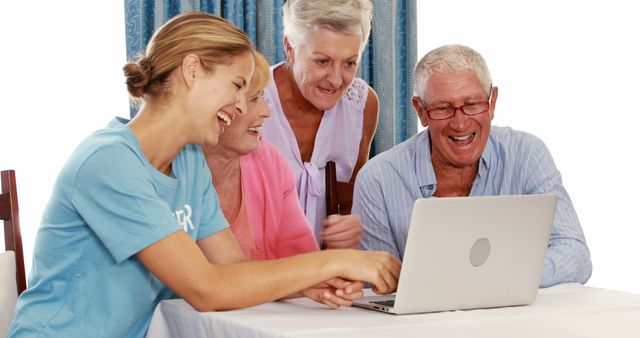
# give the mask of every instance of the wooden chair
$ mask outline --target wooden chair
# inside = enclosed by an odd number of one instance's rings
[[[15,170],[1,171],[1,178],[2,192],[0,196],[0,217],[4,222],[4,228],[5,250],[14,252],[16,265],[16,283],[19,296],[26,288],[26,282],[22,243],[19,220],[19,213],[17,191],[15,175]]]
[[[326,206],[327,216],[334,214],[346,215],[350,214],[352,205],[354,184],[349,182],[341,182],[337,181],[336,168],[335,162],[330,161],[326,163],[325,172],[326,196]]]

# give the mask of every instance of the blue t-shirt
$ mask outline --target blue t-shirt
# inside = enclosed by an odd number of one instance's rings
[[[228,227],[211,182],[211,176],[200,147],[195,145],[187,145],[173,161],[171,177],[162,174],[147,161],[133,132],[121,121],[114,119],[107,128],[95,132],[80,144],[62,170],[58,178],[38,232],[28,290],[20,296],[9,332],[9,337],[143,337],[147,329],[152,313],[158,302],[173,296],[172,292],[166,287],[138,260],[136,253],[156,242],[178,231],[185,231],[196,241]]]

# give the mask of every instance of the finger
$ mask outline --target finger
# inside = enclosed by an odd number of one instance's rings
[[[331,228],[326,228],[322,232],[322,236],[325,237],[337,236],[340,237],[354,237],[358,236],[362,233],[362,229],[358,226],[352,226],[344,227],[340,226],[335,226]]]
[[[358,217],[354,217],[351,215],[346,216],[337,216],[329,221],[325,221],[325,231],[334,232],[341,231],[345,231],[350,229],[354,229],[358,231],[358,232],[362,231],[362,225]]]
[[[322,234],[322,238],[325,239],[338,240],[342,240],[356,238],[360,238],[362,232],[361,229],[357,228],[348,228],[350,229],[345,229],[342,231],[323,231]]]
[[[379,294],[385,294],[393,292],[396,288],[400,272],[400,263],[396,258],[389,254],[385,252],[380,252],[377,254],[381,254],[383,259],[382,264],[378,269],[378,283],[375,284],[373,291]]]
[[[379,254],[383,265],[390,274],[397,280],[400,275],[402,266],[402,262],[396,257],[387,252],[380,251],[375,254]]]
[[[356,244],[359,244],[360,240],[359,236],[351,236],[353,237],[341,238],[330,237],[322,238],[322,240],[323,244],[332,248],[354,248]]]
[[[383,272],[382,276],[385,280],[385,282],[389,288],[387,291],[387,293],[393,292],[397,287],[397,284],[399,279],[401,268],[401,262],[396,258],[388,253],[384,253],[387,259],[386,263],[387,269]]]
[[[381,273],[379,276],[378,281],[372,289],[375,293],[380,294],[387,294],[391,293],[396,289],[397,285],[397,281],[391,274],[387,272],[388,273]]]
[[[324,222],[325,225],[329,225],[334,224],[340,221],[341,221],[342,217],[340,215],[336,214],[331,214],[333,215],[329,215],[324,221]]]
[[[341,305],[332,301],[331,293],[330,289],[308,289],[304,292],[304,296],[316,302],[324,305],[332,309],[338,308]],[[327,293],[327,295],[324,294]]]
[[[396,279],[397,280],[399,280],[400,275],[401,271],[402,263],[400,260],[394,257],[392,257],[392,261],[391,272]]]
[[[336,289],[345,289],[353,284],[353,282],[351,281],[346,280],[342,278],[337,277],[328,280],[323,283],[325,284],[332,287]]]
[[[323,292],[323,296],[324,300],[328,307],[330,305],[337,307],[340,306],[351,306],[352,304],[351,300],[336,296],[334,293],[328,291],[324,291],[326,292]]]
[[[390,293],[393,285],[392,278],[388,277],[392,274],[382,271],[379,274],[378,279],[375,285],[372,289],[375,293],[380,294],[386,294]]]
[[[332,302],[331,301],[324,298],[322,298],[321,303],[328,307],[328,308],[332,309],[336,309],[340,307],[339,305]]]
[[[325,305],[333,309],[338,308],[340,305],[332,299],[334,298],[331,291],[327,289],[328,290],[323,291],[322,294],[322,300]]]
[[[362,297],[362,290],[365,285],[361,282],[353,282],[341,279],[342,278],[335,278],[331,280],[327,283],[332,285],[331,286],[335,287],[335,295],[339,297],[351,300],[358,299]]]
[[[387,288],[385,280],[382,275],[383,275],[384,271],[383,267],[378,267],[374,269],[376,270],[375,271],[372,279],[367,281],[372,284],[372,291],[373,291],[378,294],[383,294],[384,292]]]
[[[354,229],[358,226],[357,225],[338,223],[326,226],[322,232],[323,234],[328,235],[339,233],[348,232],[358,232],[358,230]]]
[[[326,282],[321,282],[323,283],[319,283],[311,287],[311,288],[320,289],[328,288],[330,285]]]
[[[384,267],[381,271],[381,276],[387,288],[386,290],[380,290],[385,293],[389,293],[393,292],[398,284],[399,270],[398,270],[393,257],[385,253],[385,262]]]
[[[345,288],[344,289],[347,294],[349,294],[357,292],[362,291],[364,287],[364,283],[363,283],[359,281],[355,282],[350,283],[350,285]]]
[[[352,292],[347,294],[347,293],[338,294],[340,290],[336,290],[336,295],[343,299],[351,301],[359,299],[363,297],[364,295],[363,291],[361,290]]]
[[[354,281],[344,280],[342,281],[344,282],[340,283],[341,287],[336,289],[338,289],[343,290],[345,294],[347,294],[361,290],[363,287],[363,283],[358,281]]]
[[[325,237],[342,237],[346,238],[359,236],[362,232],[362,229],[355,227],[357,228],[344,228],[338,229],[337,225],[336,227],[328,230],[326,229],[322,232],[322,236]]]

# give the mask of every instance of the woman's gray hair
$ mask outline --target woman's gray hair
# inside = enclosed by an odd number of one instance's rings
[[[359,36],[363,39],[359,50],[362,51],[370,35],[373,7],[370,0],[287,0],[283,6],[283,20],[284,34],[293,48],[296,52],[303,43],[305,34],[308,32],[321,27],[326,27],[338,32]]]
[[[414,72],[414,78],[413,95],[422,99],[426,99],[421,97],[424,93],[426,85],[431,75],[436,72],[446,72],[462,70],[471,70],[475,72],[479,80],[488,90],[492,82],[490,73],[484,58],[476,51],[466,46],[453,44],[454,45],[445,45],[431,51],[424,56],[416,65]]]

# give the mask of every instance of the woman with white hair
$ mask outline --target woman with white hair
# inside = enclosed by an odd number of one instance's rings
[[[263,93],[273,115],[264,125],[264,138],[278,147],[295,173],[297,188],[301,204],[319,242],[325,248],[358,248],[362,227],[359,218],[354,215],[333,215],[326,219],[324,167],[328,161],[335,161],[338,181],[354,182],[358,171],[367,160],[378,119],[378,99],[375,91],[361,79],[355,77],[360,60],[371,29],[372,5],[369,0],[332,0],[324,1],[302,0],[289,0],[283,6],[284,44],[287,60],[271,67],[274,80]]]

